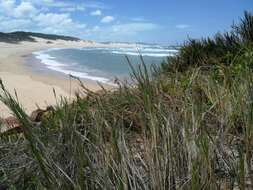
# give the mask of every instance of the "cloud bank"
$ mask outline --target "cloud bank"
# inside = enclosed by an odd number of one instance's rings
[[[70,1],[48,0],[0,0],[0,28],[2,32],[22,31],[29,31],[76,36],[86,39],[103,40],[127,39],[133,37],[137,38],[139,34],[159,29],[158,25],[147,21],[143,18],[125,20],[124,23],[114,16],[113,11],[109,6],[99,2],[93,1],[87,2],[89,1]]]

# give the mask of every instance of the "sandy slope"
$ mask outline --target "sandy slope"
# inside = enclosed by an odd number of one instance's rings
[[[19,102],[23,105],[28,114],[29,113],[36,109],[36,104],[41,107],[54,104],[56,103],[55,98],[53,94],[53,87],[59,96],[71,97],[71,93],[73,95],[75,90],[77,90],[78,86],[74,81],[71,81],[71,86],[68,76],[57,76],[42,74],[39,75],[32,72],[25,66],[24,61],[24,57],[30,54],[35,51],[51,48],[91,47],[101,47],[106,45],[90,42],[82,41],[76,42],[59,40],[53,41],[49,40],[53,43],[48,44],[47,40],[36,38],[37,42],[23,42],[19,44],[0,43],[0,77],[7,88],[14,96],[14,88],[18,93]],[[0,102],[0,117],[6,117],[10,115],[9,110]],[[97,82],[85,81],[83,82],[88,88],[92,90],[97,90],[101,88],[95,83]]]

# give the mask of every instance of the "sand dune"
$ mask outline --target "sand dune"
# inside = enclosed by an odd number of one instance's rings
[[[25,110],[29,113],[36,109],[36,105],[43,107],[57,103],[53,94],[53,88],[55,89],[57,96],[72,97],[74,91],[78,90],[78,86],[76,82],[72,81],[70,86],[69,76],[55,76],[47,74],[36,74],[31,71],[24,63],[24,58],[28,55],[35,51],[51,48],[67,48],[90,47],[109,47],[112,45],[106,45],[93,42],[81,41],[70,41],[58,40],[52,41],[51,39],[49,44],[46,39],[35,38],[37,42],[23,42],[18,44],[0,43],[0,77],[8,90],[10,90],[11,94],[14,95],[14,88],[18,93],[19,102],[23,105]],[[100,89],[96,82],[88,81],[84,81],[84,84],[90,89],[94,91]],[[10,115],[10,111],[0,102],[0,117],[6,117]]]

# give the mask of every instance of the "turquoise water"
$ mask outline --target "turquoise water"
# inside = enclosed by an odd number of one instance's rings
[[[51,49],[43,51],[35,52],[34,54],[37,59],[39,59],[43,66],[47,68],[63,74],[70,74],[80,78],[93,80],[105,83],[108,83],[117,77],[118,78],[124,78],[128,76],[130,71],[129,66],[127,62],[126,56],[129,58],[133,66],[136,66],[141,63],[140,54],[142,55],[146,65],[149,66],[152,64],[160,64],[168,56],[174,56],[177,52],[177,50],[169,48],[157,47],[143,47],[141,48],[90,48],[68,49]]]

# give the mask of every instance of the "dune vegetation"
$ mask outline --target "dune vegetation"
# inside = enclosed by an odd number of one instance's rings
[[[43,115],[43,119],[39,122],[32,122],[16,99],[10,95],[3,85],[0,98],[11,110],[22,126],[23,134],[4,134],[0,136],[0,189],[129,189],[152,189],[157,190],[196,189],[253,189],[253,183],[253,83],[253,14],[246,12],[238,24],[232,26],[231,31],[224,34],[218,34],[212,38],[196,40],[190,39],[182,46],[177,56],[168,58],[160,67],[147,68],[141,57],[138,69],[132,68],[131,78],[133,82],[119,82],[117,91],[108,91],[104,89],[98,93],[91,92],[83,86],[83,94],[77,94],[74,102],[70,104],[65,98],[56,100],[58,104],[54,109]]]
[[[47,34],[37,33],[31,32],[15,31],[17,32],[6,33],[0,32],[0,42],[14,43],[18,43],[26,41],[29,42],[37,42],[35,41],[37,40],[32,37],[36,37],[49,40],[57,40],[74,41],[80,41],[80,39],[73,37],[59,35]]]

